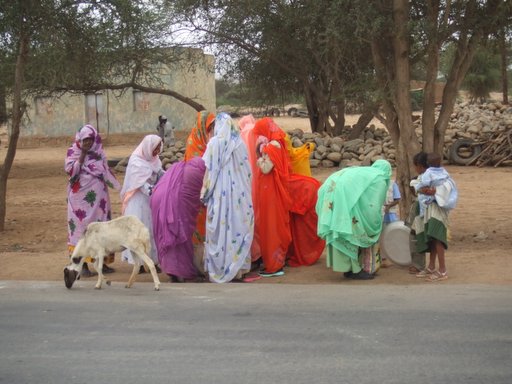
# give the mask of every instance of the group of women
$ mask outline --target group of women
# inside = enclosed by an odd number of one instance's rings
[[[148,228],[152,236],[152,260],[174,281],[196,280],[204,273],[209,281],[222,283],[247,278],[250,271],[257,267],[259,276],[281,276],[285,265],[293,266],[310,265],[317,261],[326,244],[317,234],[317,215],[315,209],[320,183],[309,175],[294,173],[284,131],[267,117],[257,121],[249,115],[237,125],[226,112],[216,115],[203,111],[198,113],[196,126],[192,130],[187,140],[184,160],[174,164],[164,173],[159,157],[163,141],[156,135],[146,135],[130,157],[121,193],[123,213],[137,216]],[[70,252],[89,222],[107,220],[111,218],[107,187],[119,189],[119,185],[108,168],[99,135],[92,126],[86,125],[79,131],[66,159],[66,169],[70,177],[68,200],[68,243]],[[130,252],[123,252],[122,259],[133,263]],[[89,191],[86,183],[94,184],[93,192]],[[100,215],[92,209],[106,213]],[[89,140],[96,145],[89,146]]]

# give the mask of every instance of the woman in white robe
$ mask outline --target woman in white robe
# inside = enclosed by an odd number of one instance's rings
[[[234,279],[241,279],[245,273],[250,272],[251,260],[251,247],[254,229],[254,215],[251,191],[251,171],[246,146],[241,138],[239,129],[228,114],[222,113],[216,116],[214,135],[209,141],[203,157],[207,170],[205,174],[201,198],[207,207],[205,254],[205,268],[211,281],[219,283],[228,282]]]
[[[164,173],[159,157],[162,147],[162,139],[156,135],[147,135],[133,152],[127,166],[123,187],[120,194],[122,203],[122,211],[123,215],[132,215],[137,217],[145,224],[149,231],[151,240],[151,251],[149,255],[156,265],[158,265],[158,258],[153,233],[150,200],[152,190],[159,178]],[[122,259],[132,264],[134,263],[133,258],[129,250],[122,251]]]

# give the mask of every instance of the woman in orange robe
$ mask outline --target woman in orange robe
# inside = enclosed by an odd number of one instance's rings
[[[241,118],[238,123],[240,128],[240,135],[248,150],[248,154],[252,175],[252,180],[251,189],[255,222],[258,221],[257,217],[259,208],[255,202],[256,190],[256,176],[258,167],[256,163],[257,159],[256,150],[256,143],[257,137],[253,132],[256,121],[252,114],[251,115],[247,115]],[[261,253],[259,243],[259,239],[255,231],[253,238],[251,249],[251,261],[254,263],[258,261],[261,257]]]
[[[184,160],[187,161],[195,157],[202,157],[206,149],[210,135],[213,131],[215,118],[214,114],[207,111],[201,111],[197,113],[196,126],[192,128],[191,132],[188,137],[186,143],[186,148]],[[201,205],[197,218],[196,230],[192,238],[195,245],[203,245],[206,237],[206,229],[205,225],[206,221],[206,208]]]
[[[290,188],[290,195],[294,197],[290,211],[291,220],[290,225],[293,240],[288,252],[287,265],[292,267],[307,266],[316,263],[320,257],[325,247],[325,241],[317,235],[318,216],[315,209],[318,195],[318,190],[321,185],[319,181],[312,177],[296,174],[291,174],[289,182]]]
[[[255,150],[258,157],[257,162],[258,168],[256,174],[256,188],[254,204],[258,212],[256,216],[255,231],[259,240],[264,269],[260,274],[265,277],[270,276],[280,276],[284,274],[283,268],[285,264],[287,252],[292,239],[290,225],[290,210],[292,203],[289,191],[290,163],[285,144],[285,133],[269,118],[264,118],[257,121],[253,129],[253,134],[258,137]]]

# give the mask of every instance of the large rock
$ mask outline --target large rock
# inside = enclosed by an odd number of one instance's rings
[[[337,164],[338,163],[342,160],[342,154],[338,152],[332,152],[327,155],[327,159],[332,161]]]

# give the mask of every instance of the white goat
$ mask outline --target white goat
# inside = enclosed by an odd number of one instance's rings
[[[69,290],[79,275],[86,257],[91,256],[94,260],[94,267],[98,273],[98,281],[94,288],[100,289],[104,280],[108,286],[111,282],[105,279],[102,272],[104,257],[115,252],[120,252],[126,249],[130,250],[132,254],[134,262],[134,268],[127,284],[125,288],[130,288],[134,282],[140,267],[144,262],[147,265],[151,273],[154,283],[155,290],[159,290],[160,283],[155,266],[152,260],[148,255],[151,245],[149,232],[145,225],[135,216],[122,216],[114,220],[103,222],[96,222],[89,224],[81,239],[78,242],[70,258],[70,264],[64,268],[64,278],[66,286]]]

